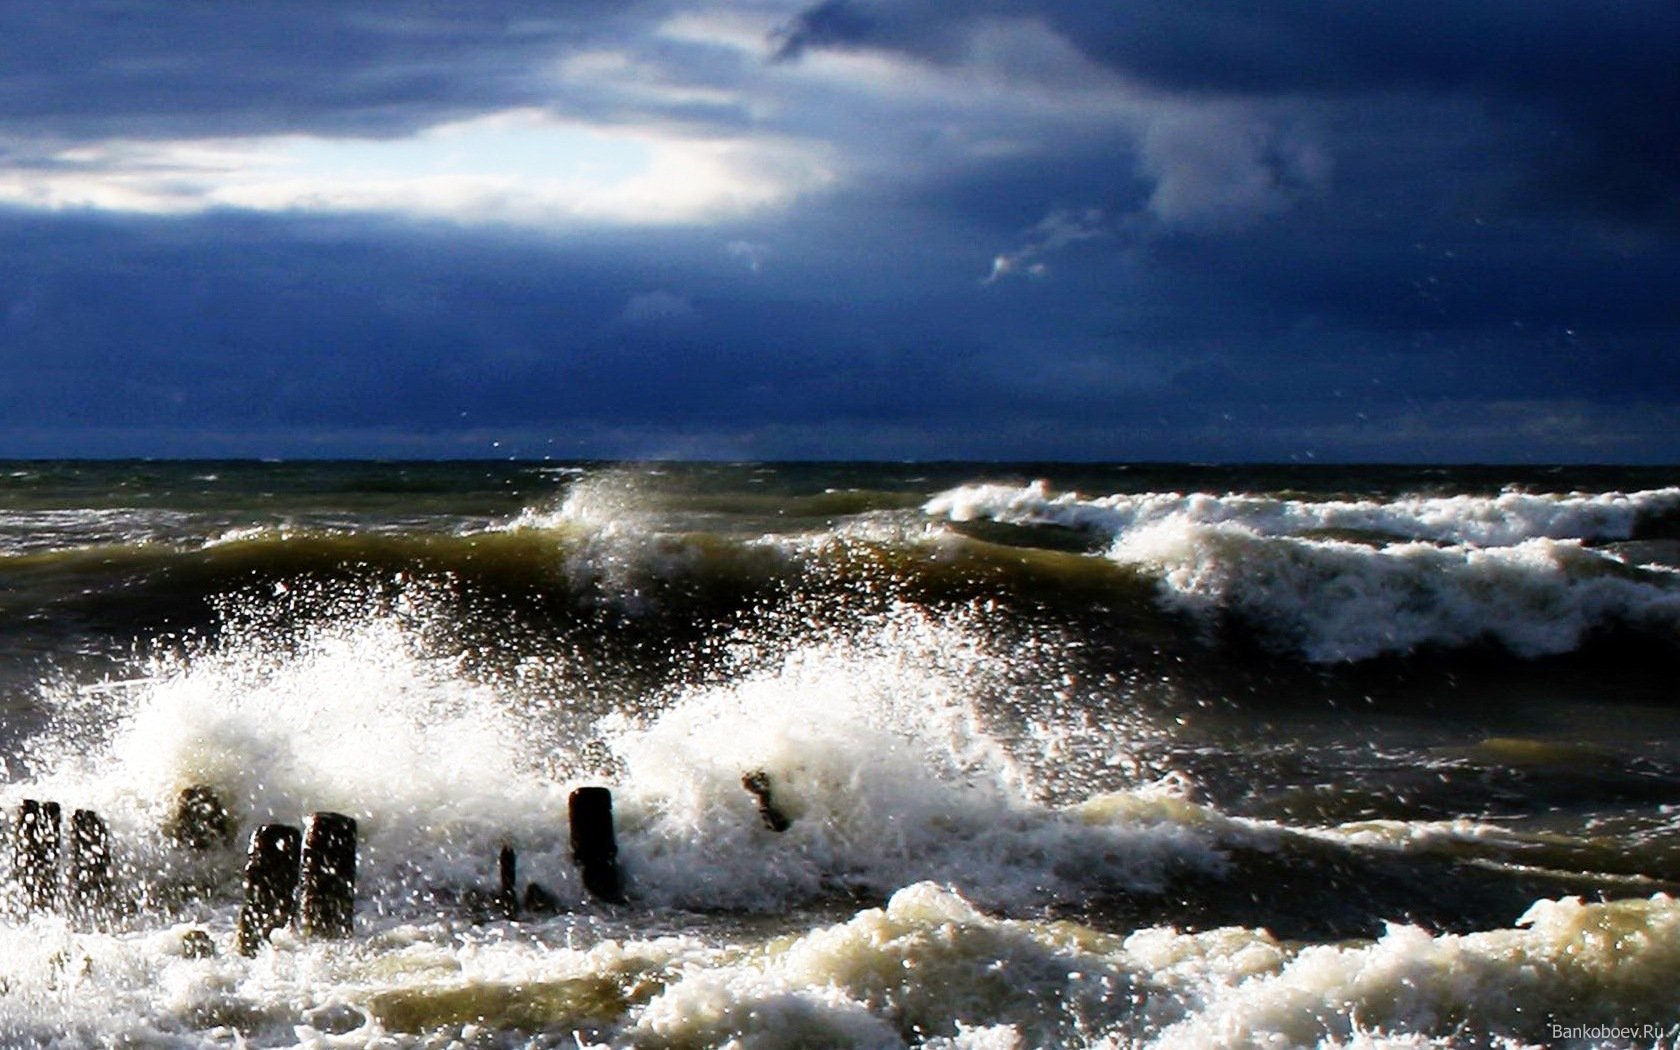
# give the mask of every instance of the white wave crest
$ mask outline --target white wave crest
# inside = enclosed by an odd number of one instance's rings
[[[1680,627],[1680,593],[1669,573],[1642,571],[1586,544],[1631,536],[1639,518],[1680,508],[1680,489],[1601,494],[1464,496],[1316,502],[1241,495],[1154,493],[1087,498],[1070,493],[1054,494],[1041,482],[1021,487],[974,485],[946,492],[924,506],[927,513],[957,521],[985,518],[1019,525],[1052,525],[1082,529],[1109,539],[1107,557],[1157,578],[1162,604],[1212,627],[1233,619],[1245,624],[1272,648],[1319,662],[1354,661],[1431,646],[1453,648],[1492,640],[1524,658],[1572,652],[1598,629],[1632,628],[1672,636]],[[1362,542],[1325,536],[1353,532]]]
[[[1109,556],[1157,575],[1164,604],[1211,624],[1234,614],[1272,645],[1317,662],[1349,661],[1409,652],[1423,646],[1455,647],[1491,640],[1526,658],[1574,651],[1595,630],[1623,626],[1672,634],[1680,625],[1680,594],[1665,577],[1639,573],[1572,540],[1531,539],[1509,547],[1438,546],[1414,541],[1375,548],[1349,542],[1267,537],[1236,525],[1210,526],[1173,523],[1131,532],[1114,545]]]
[[[1260,535],[1278,536],[1335,530],[1355,530],[1385,537],[1505,547],[1535,538],[1597,540],[1628,539],[1640,517],[1680,510],[1680,487],[1633,492],[1542,494],[1508,491],[1492,496],[1409,496],[1391,500],[1295,500],[1256,495],[1160,492],[1084,497],[1072,492],[1052,493],[1047,482],[1039,481],[1023,486],[984,484],[964,486],[939,494],[923,505],[926,514],[955,521],[986,519],[1021,525],[1056,525],[1094,532],[1117,540],[1134,530],[1172,522],[1190,525],[1239,525]]]

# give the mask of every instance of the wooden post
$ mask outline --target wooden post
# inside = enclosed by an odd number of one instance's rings
[[[569,799],[569,812],[571,843],[574,862],[579,868],[585,889],[594,897],[612,903],[623,903],[622,881],[617,862],[617,849],[613,821],[611,791],[604,787],[584,787],[574,790]]]
[[[215,957],[216,952],[213,940],[207,932],[201,929],[194,928],[186,931],[182,936],[181,945],[183,957],[189,959],[203,959]]]
[[[78,808],[73,813],[70,824],[70,840],[69,863],[66,885],[69,908],[84,915],[96,915],[110,911],[113,903],[114,891],[108,828],[96,812]]]
[[[50,908],[55,902],[61,831],[61,808],[57,802],[43,802],[33,799],[24,799],[20,804],[14,823],[14,878],[22,891],[24,907],[32,910]]]
[[[526,913],[536,915],[550,915],[558,913],[561,909],[561,902],[553,893],[539,883],[532,881],[527,884],[522,899],[523,909]]]
[[[772,794],[769,774],[763,770],[757,770],[743,775],[742,786],[757,799],[758,812],[765,826],[777,833],[785,832],[791,826],[791,821],[776,804]]]
[[[294,826],[269,824],[256,828],[251,837],[244,874],[244,901],[238,918],[237,947],[241,955],[254,956],[273,932],[289,923],[295,911],[294,896],[299,874],[301,832]]]
[[[176,809],[164,831],[177,842],[192,849],[203,850],[232,844],[235,830],[233,821],[225,805],[213,789],[203,785],[193,785],[182,790],[178,795]]]
[[[41,804],[42,817],[41,826],[44,857],[44,867],[48,880],[55,884],[61,855],[62,841],[62,812],[60,803],[53,801],[46,801]],[[56,889],[55,885],[49,885],[47,904],[50,905]]]
[[[348,937],[352,933],[356,870],[357,823],[353,818],[335,812],[318,812],[310,815],[302,853],[302,877],[299,909],[301,930],[307,935],[326,938]]]
[[[511,920],[518,918],[519,900],[517,890],[517,854],[511,845],[505,843],[500,849],[498,857],[499,890],[496,899],[497,907],[505,918]]]

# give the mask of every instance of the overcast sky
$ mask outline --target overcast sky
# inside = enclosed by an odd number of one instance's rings
[[[458,2],[407,0],[0,0],[0,456],[110,455],[1359,460],[1680,462],[1680,7],[1667,0],[797,0]]]

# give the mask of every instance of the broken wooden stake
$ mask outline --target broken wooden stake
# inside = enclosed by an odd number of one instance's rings
[[[503,845],[499,858],[499,891],[497,899],[498,905],[504,916],[510,920],[520,918],[521,911],[534,915],[552,915],[562,910],[559,899],[545,887],[535,881],[527,882],[523,895],[518,894],[517,857],[511,845]]]
[[[743,775],[742,784],[745,789],[756,798],[758,811],[765,826],[777,833],[785,832],[791,825],[791,821],[776,804],[772,794],[769,774],[763,770],[757,770]]]
[[[562,909],[558,898],[545,887],[534,881],[527,883],[523,895],[518,892],[517,856],[512,846],[505,844],[500,849],[498,860],[499,889],[495,899],[495,909],[504,919],[515,920],[521,917],[521,912],[538,916],[556,914]]]
[[[43,802],[33,799],[25,799],[20,804],[14,822],[14,849],[13,868],[14,878],[22,891],[24,907],[32,910],[49,908],[55,903],[60,850],[61,808],[57,802]]]
[[[353,818],[336,812],[317,812],[310,816],[301,857],[300,927],[306,935],[325,938],[349,937],[353,927],[356,868],[357,824]]]
[[[573,791],[569,799],[569,815],[573,861],[579,868],[585,889],[596,898],[612,903],[623,903],[622,880],[617,861],[617,849],[613,820],[611,791],[604,787],[582,787]]]
[[[193,785],[182,790],[178,796],[175,811],[165,829],[167,835],[181,845],[198,850],[208,850],[217,846],[232,845],[235,830],[234,823],[225,805],[214,790],[205,785]]]
[[[201,929],[188,929],[182,936],[181,945],[183,957],[189,959],[203,959],[215,957],[216,952],[213,940],[207,932]]]
[[[108,828],[96,812],[85,809],[78,809],[73,812],[70,824],[70,845],[66,887],[67,905],[70,910],[84,915],[95,916],[109,912],[113,906],[115,893]]]
[[[533,881],[527,884],[522,900],[524,911],[534,915],[552,915],[561,911],[561,902],[553,893],[539,883]]]
[[[519,901],[517,890],[517,854],[511,845],[504,844],[499,850],[498,861],[499,889],[496,898],[496,906],[504,918],[511,920],[518,918]]]
[[[237,933],[237,948],[241,955],[251,956],[256,954],[274,931],[288,924],[294,915],[294,895],[299,877],[301,833],[295,826],[268,824],[255,829],[251,837],[244,874],[244,902],[239,913]]]

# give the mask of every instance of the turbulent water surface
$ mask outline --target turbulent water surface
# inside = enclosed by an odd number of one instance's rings
[[[105,909],[40,898],[38,874],[10,841],[0,934],[0,1046],[745,1047],[1675,1046],[1680,1016],[1680,470],[999,465],[18,463],[0,464],[0,799],[12,814],[29,798],[98,813],[109,828],[116,901]],[[235,947],[245,843],[253,827],[327,810],[353,815],[360,829],[354,932],[340,941],[282,929],[250,957]],[[623,903],[591,898],[572,862],[567,797],[584,784],[613,790]],[[197,784],[224,799],[238,831],[199,850],[167,834],[181,790]],[[496,895],[502,847],[555,904],[507,918]],[[742,778],[760,773],[785,828],[772,830]]]

